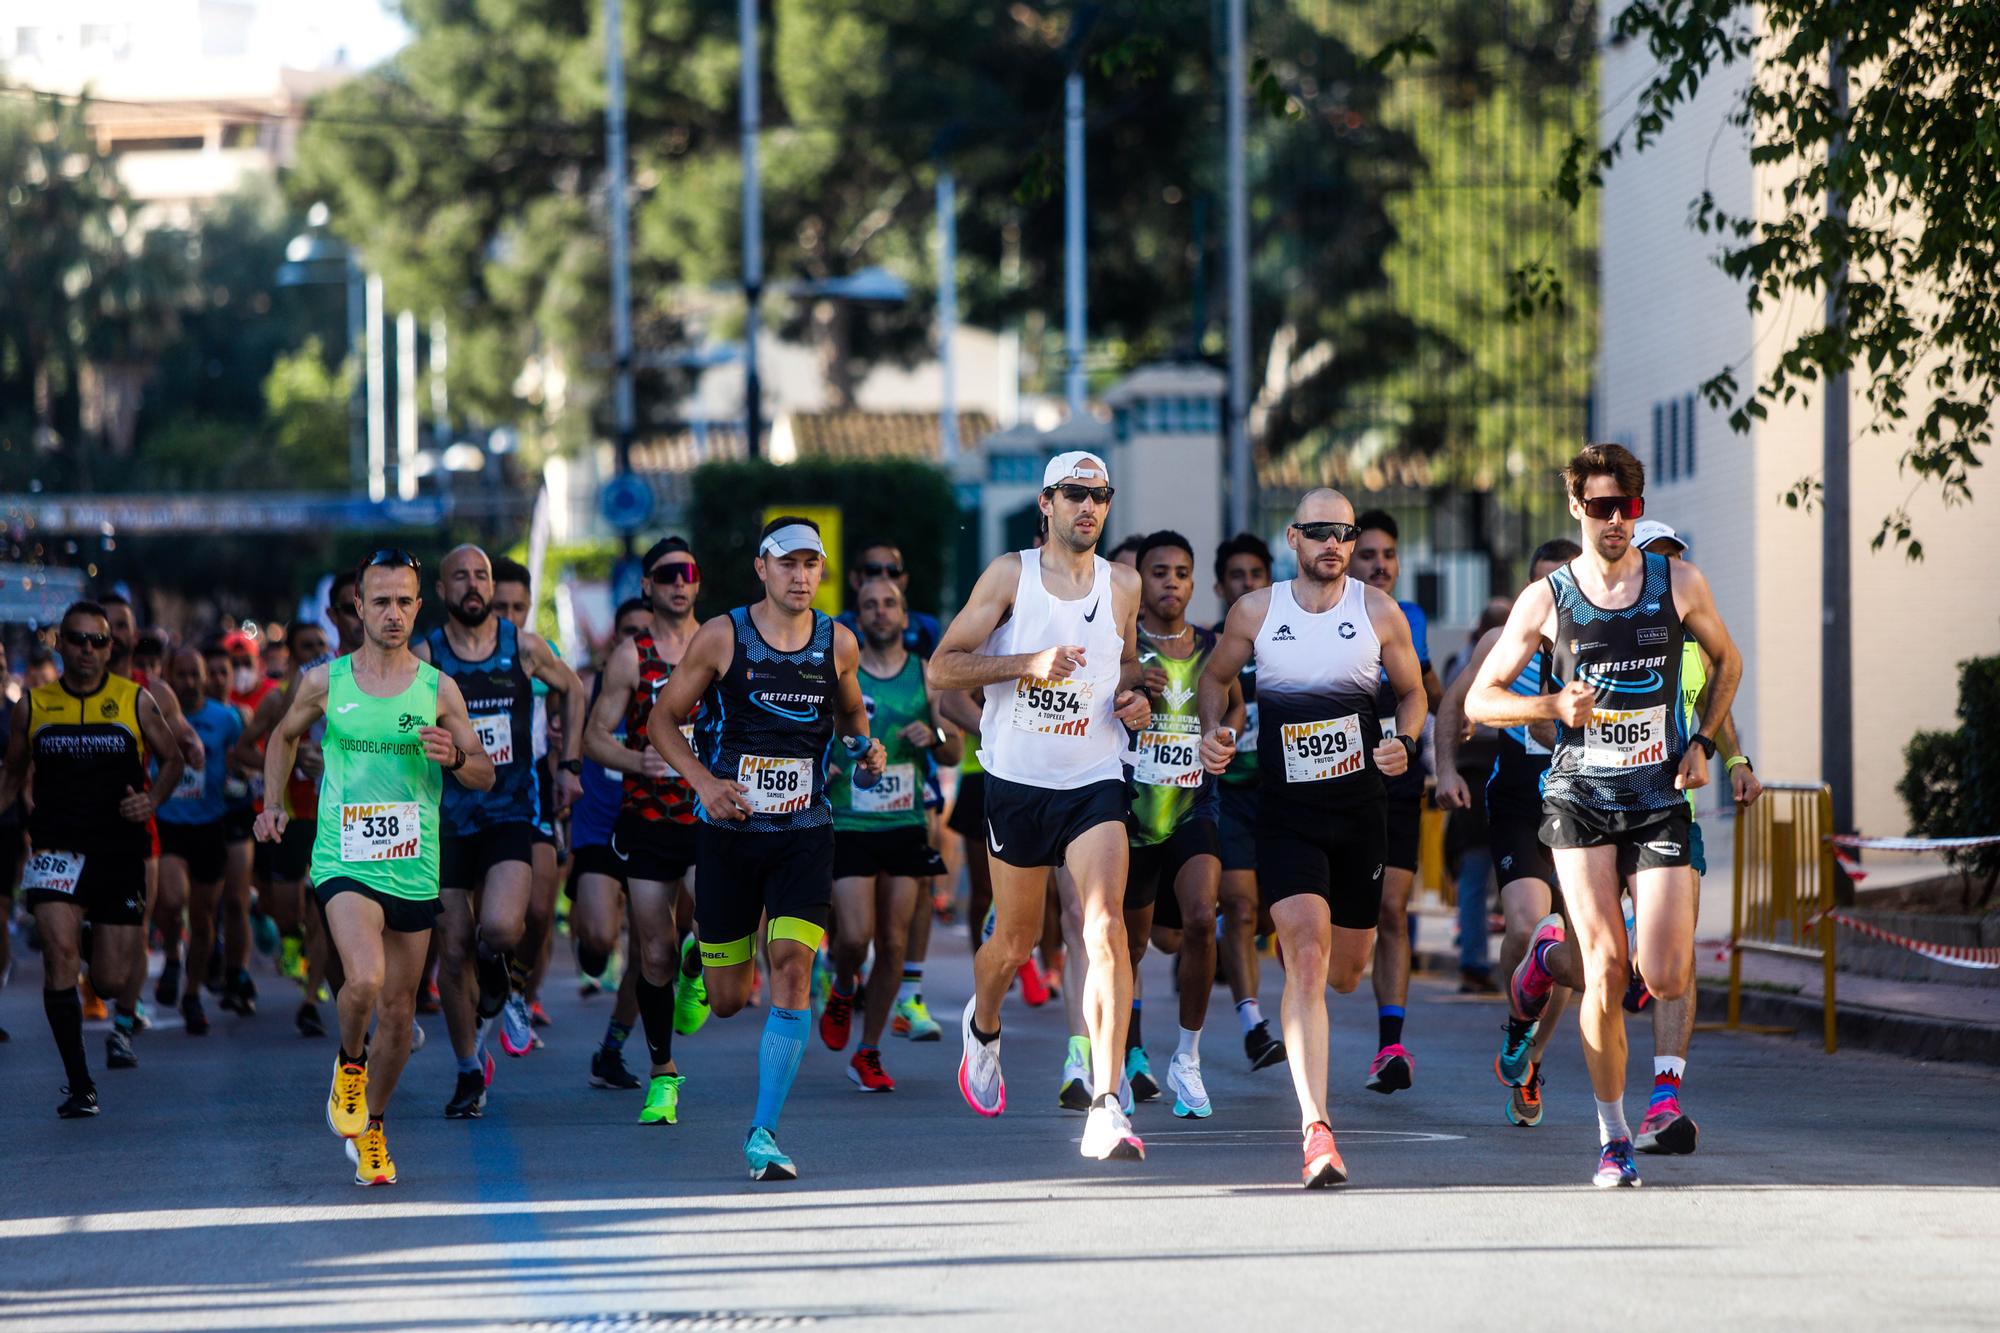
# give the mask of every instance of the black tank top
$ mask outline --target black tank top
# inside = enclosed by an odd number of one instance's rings
[[[696,722],[697,753],[713,775],[746,784],[753,812],[746,821],[712,820],[705,809],[698,809],[702,819],[718,827],[763,833],[826,826],[832,821],[825,787],[835,728],[837,670],[832,619],[815,610],[811,637],[803,650],[787,653],[768,645],[757,630],[747,606],[730,612],[736,642],[730,667],[708,689]]]

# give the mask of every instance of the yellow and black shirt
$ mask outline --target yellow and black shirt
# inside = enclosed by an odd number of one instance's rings
[[[117,810],[128,789],[139,792],[148,786],[145,743],[139,720],[141,686],[127,677],[109,674],[95,691],[82,697],[69,690],[60,678],[31,692],[28,738],[33,765],[31,840],[36,847],[87,852],[109,844],[143,850],[150,846],[145,825],[125,820]]]

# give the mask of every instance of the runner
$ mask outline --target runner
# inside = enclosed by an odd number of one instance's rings
[[[59,629],[63,668],[58,680],[34,690],[12,716],[4,767],[0,769],[0,809],[11,807],[25,792],[31,807],[28,826],[31,848],[23,880],[23,897],[38,927],[43,961],[45,1011],[69,1081],[56,1114],[73,1119],[99,1114],[98,1096],[84,1052],[82,999],[78,991],[82,931],[87,920],[92,931],[92,971],[101,978],[125,977],[144,956],[145,869],[153,807],[146,771],[148,754],[157,758],[160,790],[173,790],[183,765],[176,732],[147,690],[106,670],[113,642],[105,608],[93,602],[75,602],[64,612]],[[120,1022],[107,1038],[107,1067],[135,1066],[130,1027]]]
[[[1202,755],[1209,772],[1225,771],[1237,748],[1237,736],[1223,723],[1232,682],[1254,655],[1258,670],[1261,807],[1256,844],[1261,886],[1278,933],[1286,969],[1281,1015],[1304,1136],[1303,1182],[1308,1189],[1340,1184],[1348,1178],[1332,1134],[1327,1106],[1328,1017],[1324,989],[1352,992],[1369,960],[1385,894],[1382,879],[1387,834],[1384,783],[1413,767],[1426,711],[1421,672],[1404,615],[1391,597],[1347,574],[1359,532],[1346,497],[1323,488],[1303,496],[1286,534],[1300,571],[1294,579],[1243,596],[1232,609],[1200,684]],[[1394,734],[1368,744],[1384,669],[1398,698]]]
[[[24,805],[18,798],[0,811],[0,989],[12,978],[11,940],[15,894],[27,852],[26,813]],[[11,682],[5,645],[0,643],[0,731],[11,735],[14,709],[19,705],[9,692]],[[9,1040],[6,1029],[0,1027],[0,1043]],[[31,693],[33,686],[23,693]]]
[[[563,695],[574,746],[580,747],[584,701],[579,680],[541,638],[492,613],[493,575],[490,558],[477,546],[461,545],[441,561],[436,589],[449,618],[411,650],[419,660],[436,667],[456,684],[495,776],[475,787],[451,780],[443,784],[439,878],[441,893],[439,983],[447,1025],[457,1063],[456,1085],[443,1113],[450,1119],[476,1118],[482,1113],[491,1079],[490,1056],[480,1059],[478,1025],[502,1017],[502,1048],[515,1057],[532,1049],[533,1029],[524,998],[513,993],[510,967],[524,934],[532,884],[533,847],[541,814],[532,745],[533,679]],[[574,770],[566,770],[560,798],[565,805],[576,784]]]
[[[873,942],[874,956],[868,975],[861,1042],[848,1068],[848,1077],[863,1092],[893,1092],[895,1081],[883,1070],[879,1042],[897,1003],[912,918],[919,912],[920,886],[943,868],[930,837],[920,796],[934,763],[954,764],[959,759],[959,740],[944,729],[942,714],[926,689],[923,660],[906,648],[907,614],[900,587],[888,576],[865,581],[858,591],[858,617],[861,630],[857,677],[872,734],[879,730],[887,764],[878,782],[859,786],[845,764],[827,787],[834,822],[832,977],[830,993],[818,1027],[828,1048],[843,1051],[850,1035],[857,979]]]
[[[410,652],[409,635],[421,608],[419,562],[404,550],[375,551],[357,574],[364,643],[355,653],[309,669],[296,681],[286,713],[272,734],[264,759],[266,791],[281,791],[293,771],[299,742],[323,719],[325,766],[317,807],[310,879],[344,976],[338,991],[339,1045],[326,1111],[329,1127],[346,1142],[357,1185],[394,1184],[398,1173],[387,1148],[382,1119],[410,1050],[416,993],[439,908],[440,807],[445,772],[473,791],[492,788],[496,772],[455,682]],[[281,839],[291,818],[281,804],[258,815],[256,835],[267,844]],[[370,1018],[377,1022],[371,1049]]]
[[[909,575],[900,548],[892,542],[872,541],[859,548],[847,576],[849,585],[857,597],[863,584],[874,579],[887,579],[894,583],[906,604],[909,592]],[[926,660],[934,653],[942,632],[937,617],[926,612],[906,611],[907,620],[903,640],[905,649]],[[860,638],[861,630],[857,611],[841,611],[834,619]]]
[[[624,775],[624,798],[610,844],[624,878],[633,954],[626,966],[639,972],[635,988],[651,1060],[650,1081],[639,1124],[675,1124],[683,1081],[673,1057],[672,1040],[677,1030],[692,1033],[706,1021],[708,999],[693,936],[681,942],[675,906],[698,856],[694,791],[649,741],[650,720],[662,691],[681,662],[697,630],[693,610],[700,590],[700,569],[685,539],[668,536],[654,543],[642,562],[641,596],[651,609],[649,626],[614,648],[586,726],[586,753],[606,768]],[[594,952],[607,955],[616,942],[612,911],[601,897],[586,908],[587,933],[579,942]],[[623,741],[613,735],[622,722]]]
[[[546,1026],[549,1021],[539,1002],[540,988],[551,952],[560,869],[558,826],[566,822],[573,804],[567,795],[571,784],[557,780],[561,768],[551,751],[551,687],[539,677],[532,680],[531,747],[541,819],[537,823],[532,853],[530,894],[521,947],[515,951],[511,980],[513,994],[520,997],[534,1029]],[[511,622],[519,632],[529,629],[533,608],[530,573],[524,565],[504,557],[494,561],[492,613]],[[561,731],[565,719],[559,714],[552,719],[564,752],[576,752],[582,743],[577,728]],[[581,758],[574,776],[577,793],[581,791]],[[532,1044],[539,1049],[543,1041],[535,1033]],[[577,737],[573,746],[567,738]]]
[[[1042,548],[1003,555],[985,570],[932,660],[930,678],[938,689],[985,689],[980,760],[986,772],[986,819],[996,918],[995,930],[975,957],[975,993],[962,1014],[960,1090],[977,1113],[997,1117],[1007,1105],[1000,1061],[1000,1000],[1040,934],[1051,868],[1063,866],[1078,887],[1088,952],[1082,998],[1091,1048],[1094,1096],[1081,1145],[1084,1157],[1143,1159],[1144,1148],[1119,1101],[1120,1063],[1130,1004],[1130,973],[1122,910],[1128,854],[1122,736],[1114,721],[1142,730],[1151,722],[1151,701],[1141,685],[1136,627],[1140,578],[1094,554],[1114,493],[1103,461],[1079,450],[1058,455],[1046,465],[1039,504],[1050,534]]]
[[[673,770],[686,775],[696,793],[700,818],[696,913],[709,998],[717,1015],[727,1018],[743,1008],[750,998],[755,934],[765,919],[772,1003],[761,1041],[757,1103],[744,1149],[751,1178],[763,1182],[795,1179],[797,1166],[776,1144],[777,1123],[807,1041],[812,966],[830,915],[833,854],[832,815],[826,792],[828,760],[836,734],[848,742],[849,761],[877,781],[884,772],[885,751],[872,739],[857,672],[860,649],[851,633],[811,606],[824,571],[825,553],[817,526],[808,519],[780,516],[764,526],[754,565],[765,596],[699,628],[657,702],[644,732]],[[683,727],[695,718],[703,760],[698,760]]]
[[[1125,922],[1135,978],[1157,918],[1178,933],[1179,1039],[1164,1082],[1175,1095],[1173,1114],[1185,1118],[1207,1118],[1213,1111],[1201,1074],[1199,1043],[1215,979],[1217,897],[1221,868],[1216,820],[1218,784],[1199,761],[1198,682],[1217,641],[1215,634],[1187,623],[1184,613],[1193,588],[1194,558],[1190,542],[1178,532],[1163,529],[1143,539],[1138,557],[1143,592],[1138,628],[1145,685],[1156,702],[1148,730],[1136,737],[1131,804],[1130,865],[1124,902]],[[1139,1032],[1141,1010],[1135,997],[1124,1073],[1136,1096],[1141,1077],[1152,1080]],[[1232,681],[1223,724],[1240,730],[1244,723],[1240,687]]]
[[[1420,749],[1407,771],[1386,781],[1388,838],[1380,923],[1376,935],[1371,982],[1378,1006],[1378,1052],[1371,1063],[1364,1087],[1386,1095],[1411,1086],[1414,1059],[1402,1041],[1413,947],[1407,906],[1415,883],[1425,783]],[[1370,510],[1355,521],[1361,530],[1352,561],[1352,575],[1393,598],[1400,573],[1399,530],[1394,518],[1380,510]],[[1415,602],[1397,601],[1409,627],[1421,671],[1427,706],[1435,711],[1443,692],[1429,657],[1426,613]],[[1378,694],[1378,712],[1385,734],[1391,734],[1398,708],[1397,694],[1384,676]]]
[[[168,676],[184,713],[201,739],[201,750],[190,755],[171,794],[158,809],[162,851],[155,916],[172,960],[185,912],[188,968],[187,983],[178,1003],[188,1035],[206,1035],[210,1025],[201,1001],[201,988],[215,944],[216,914],[228,868],[225,786],[235,744],[245,726],[240,711],[208,696],[205,660],[195,649],[183,648],[172,656]],[[156,998],[170,1006],[164,971]]]
[[[1640,552],[1630,544],[1631,524],[1643,515],[1644,466],[1622,445],[1587,445],[1566,468],[1571,513],[1580,521],[1584,554],[1522,594],[1467,699],[1468,717],[1498,728],[1552,719],[1562,724],[1543,788],[1542,841],[1552,849],[1563,896],[1580,950],[1586,987],[1579,1014],[1596,1104],[1601,1148],[1594,1184],[1604,1188],[1640,1184],[1623,1106],[1627,1050],[1620,1001],[1627,984],[1629,949],[1618,899],[1621,878],[1634,884],[1639,971],[1656,997],[1676,999],[1690,986],[1696,905],[1685,792],[1706,783],[1715,748],[1711,732],[1727,717],[1741,672],[1741,661],[1699,571],[1686,562]],[[1562,921],[1544,921],[1510,987],[1516,1018],[1536,1019],[1552,981],[1543,956],[1566,936]],[[1691,633],[1715,664],[1701,730],[1689,735],[1680,712],[1681,639]],[[1527,698],[1509,687],[1545,643],[1552,644],[1548,684],[1561,692]]]
[[[257,991],[248,969],[252,938],[250,903],[254,848],[255,807],[250,779],[238,771],[234,755],[227,755],[223,765],[225,872],[217,926],[219,970],[212,972],[208,988],[218,994],[219,1007],[246,1017],[254,1014]],[[233,708],[242,724],[247,724],[251,710],[232,703],[230,694],[234,662],[222,639],[211,639],[205,649],[205,690],[209,699]]]

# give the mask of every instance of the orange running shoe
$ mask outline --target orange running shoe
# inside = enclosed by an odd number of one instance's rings
[[[1330,1126],[1323,1122],[1315,1122],[1306,1132],[1304,1142],[1303,1186],[1308,1189],[1324,1188],[1345,1183],[1347,1179],[1343,1161],[1338,1153]]]

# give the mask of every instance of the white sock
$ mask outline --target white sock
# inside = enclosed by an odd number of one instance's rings
[[[896,1003],[901,1004],[907,1003],[915,998],[920,994],[921,986],[921,978],[909,978],[902,981],[898,993]]]
[[[1176,1051],[1176,1058],[1184,1056],[1199,1065],[1199,1042],[1202,1030],[1182,1027],[1179,1030],[1179,1039]]]
[[[1683,1077],[1686,1065],[1685,1058],[1655,1056],[1654,1062],[1654,1073],[1656,1078],[1663,1074],[1670,1074],[1677,1080]]]
[[[1629,1139],[1631,1135],[1626,1120],[1621,1099],[1614,1101],[1596,1100],[1601,1147],[1617,1139]]]
[[[1246,1036],[1260,1023],[1264,1021],[1257,998],[1250,998],[1239,1002],[1236,1007],[1242,1031]]]

